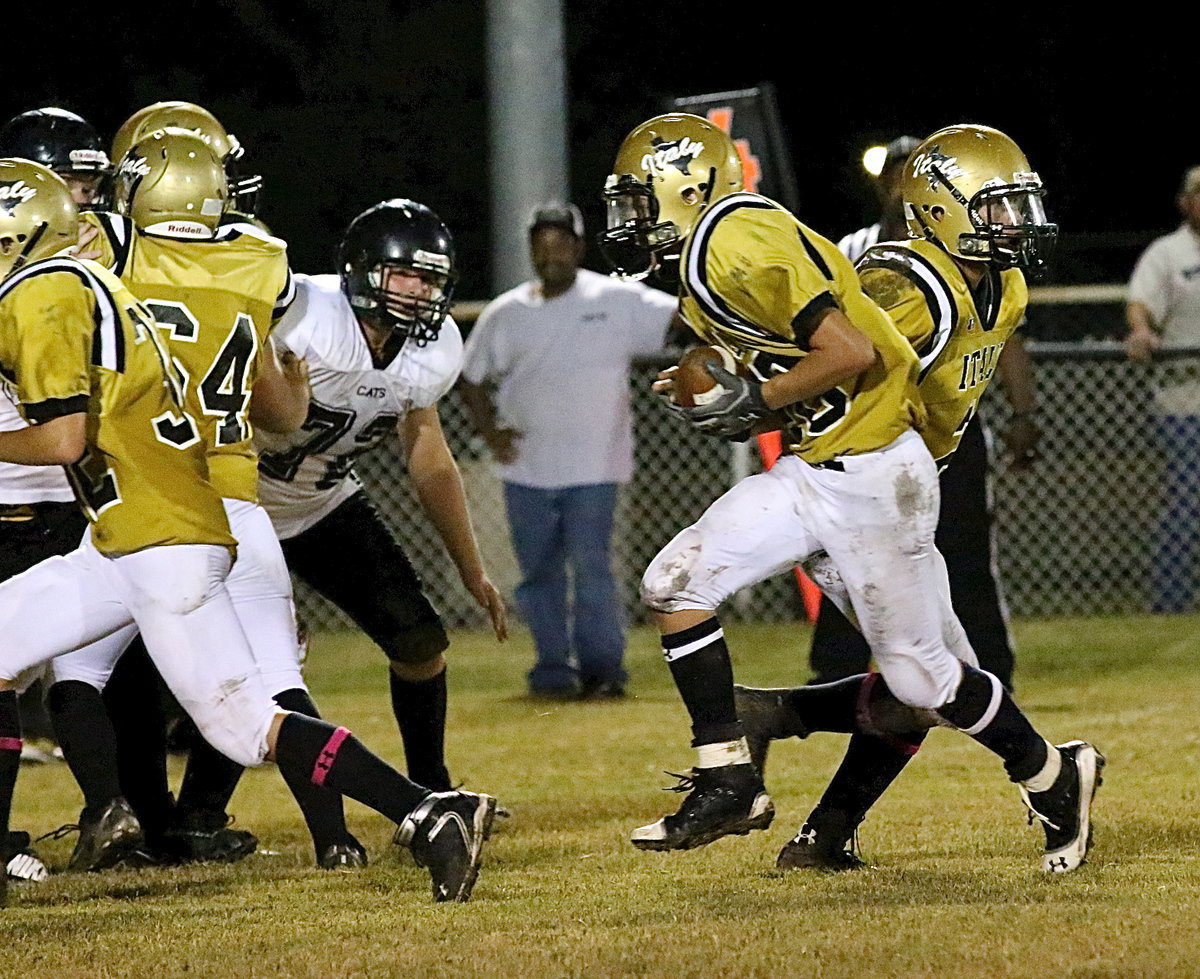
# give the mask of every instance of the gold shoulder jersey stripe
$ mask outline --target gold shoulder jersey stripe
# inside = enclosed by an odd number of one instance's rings
[[[101,225],[114,252],[125,234],[129,241],[121,267],[123,282],[146,305],[161,328],[173,357],[188,375],[187,404],[209,449],[210,478],[223,498],[257,500],[257,461],[250,442],[249,399],[270,332],[296,294],[287,260],[286,243],[247,224],[222,226],[211,239],[185,239],[139,231],[125,218],[110,216]]]
[[[100,552],[112,555],[131,553],[152,546],[200,543],[234,547],[221,501],[209,482],[205,453],[192,418],[180,408],[182,392],[151,317],[117,278],[96,263],[59,256],[39,262],[13,276],[0,287],[0,360],[14,381],[25,417],[36,420],[40,411],[49,419],[67,412],[85,414],[87,448],[81,459],[65,469],[80,505],[92,524],[92,538]]]
[[[922,380],[949,340],[954,326],[958,319],[958,307],[945,278],[934,265],[914,250],[898,245],[894,248],[889,245],[880,245],[869,249],[862,257],[857,266],[860,275],[871,270],[887,269],[903,276],[919,289],[925,299],[932,327],[923,341],[906,333],[920,360]]]
[[[851,263],[826,239],[810,229],[777,203],[755,194],[737,193],[715,202],[697,222],[682,252],[681,312],[698,337],[728,349],[757,378],[764,381],[787,370],[808,354],[805,313],[836,307],[869,338],[879,355],[870,369],[808,402],[791,405],[782,411],[787,449],[815,465],[835,457],[879,450],[924,420],[915,385],[919,363],[909,343],[879,306],[867,299]]]
[[[20,284],[42,275],[65,273],[75,276],[95,295],[94,329],[92,345],[92,364],[119,373],[125,371],[125,341],[115,300],[108,288],[81,261],[67,257],[46,259],[33,264],[11,276],[0,287],[0,300]]]
[[[1006,341],[1023,322],[1028,295],[1024,277],[1018,269],[987,270],[987,307],[980,310],[975,295],[954,259],[933,243],[916,240],[875,245],[859,260],[858,269],[865,292],[887,311],[920,355],[921,369],[918,391],[929,416],[921,434],[935,459],[944,467],[953,454],[994,372]]]

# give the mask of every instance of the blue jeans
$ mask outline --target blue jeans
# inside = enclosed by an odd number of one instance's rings
[[[1182,612],[1192,608],[1197,586],[1197,554],[1200,549],[1200,417],[1163,415],[1156,420],[1156,436],[1166,457],[1162,506],[1155,542],[1155,552],[1151,571],[1152,607],[1155,612]]]
[[[523,578],[516,592],[517,602],[535,641],[537,659],[528,676],[529,688],[538,693],[571,690],[580,678],[624,683],[627,676],[622,664],[625,642],[622,612],[612,571],[610,549],[618,487],[612,483],[575,486],[559,489],[539,489],[505,482],[505,498],[512,539]],[[568,599],[568,584],[573,584],[573,608]]]

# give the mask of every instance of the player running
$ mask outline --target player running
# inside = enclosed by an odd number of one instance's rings
[[[681,532],[652,561],[643,578],[643,598],[655,614],[673,677],[691,716],[698,763],[682,788],[692,790],[678,812],[634,831],[633,845],[646,849],[684,849],[770,825],[774,809],[752,760],[735,707],[731,664],[716,610],[732,593],[824,551],[838,571],[891,694],[908,707],[931,711],[997,753],[1033,808],[1075,841],[1070,863],[1086,852],[1090,803],[1101,758],[1090,745],[1053,746],[1036,732],[995,677],[980,670],[951,607],[945,567],[933,544],[938,508],[937,466],[915,429],[926,415],[917,387],[923,365],[892,320],[864,295],[852,266],[837,249],[771,200],[743,191],[740,159],[728,135],[699,117],[675,114],[655,118],[634,129],[622,144],[604,193],[610,210],[606,242],[627,256],[640,254],[640,267],[626,260],[623,271],[646,272],[678,259],[683,316],[702,338],[730,350],[749,376],[708,368],[725,391],[705,406],[681,409],[699,430],[725,437],[742,437],[774,415],[784,430],[785,454],[770,471],[744,479],[708,508],[697,523]],[[670,392],[669,371],[656,388]]]
[[[913,150],[900,183],[911,240],[878,244],[862,255],[857,267],[865,292],[889,313],[922,360],[919,392],[930,416],[921,436],[941,468],[948,464],[994,372],[1004,345],[1023,321],[1028,298],[1024,274],[1042,269],[1058,232],[1042,209],[1043,185],[1019,147],[1002,132],[978,125],[957,125],[937,131]],[[787,690],[737,689],[737,706],[761,770],[770,738],[820,731],[835,717],[836,729],[853,731],[846,757],[819,804],[779,856],[778,866],[850,869],[862,863],[844,848],[867,811],[913,756],[936,717],[904,713],[884,705],[886,684],[870,673],[831,684]],[[1090,745],[1076,742],[1058,746],[1063,755],[1072,757],[1084,783],[1076,797],[1075,818],[1063,821],[1046,814],[1027,798],[1033,815],[1044,824],[1047,840],[1042,869],[1057,872],[1074,870],[1086,857],[1090,802],[1105,759]],[[833,602],[853,617],[845,587],[828,557],[818,556],[807,567]],[[862,704],[867,710],[838,709],[837,705]],[[884,715],[872,718],[873,703]]]

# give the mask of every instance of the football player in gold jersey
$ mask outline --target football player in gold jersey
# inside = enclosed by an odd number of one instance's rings
[[[686,785],[691,792],[677,813],[635,830],[632,842],[643,849],[683,849],[769,825],[773,813],[736,714],[730,661],[715,610],[733,592],[823,551],[838,572],[892,696],[910,708],[933,711],[1001,755],[1010,776],[1058,822],[1086,840],[1088,809],[1097,755],[1056,748],[1040,737],[993,677],[975,668],[973,654],[950,606],[944,563],[933,546],[938,500],[935,463],[913,426],[925,420],[916,388],[921,370],[916,355],[888,316],[863,296],[854,271],[833,246],[765,198],[741,192],[740,163],[729,136],[697,116],[669,115],[649,120],[625,138],[608,184],[610,242],[645,258],[641,272],[680,252],[681,308],[697,334],[732,351],[751,378],[710,366],[723,392],[707,405],[682,410],[699,430],[737,436],[780,408],[789,452],[771,471],[742,480],[661,551],[643,577],[643,597],[656,614],[671,671],[691,716],[698,763]],[[670,390],[669,372],[658,389]]]
[[[269,693],[282,707],[319,717],[300,672],[290,578],[279,543],[266,512],[258,504],[257,456],[250,444],[249,414],[281,434],[299,428],[308,413],[308,384],[302,375],[288,391],[289,378],[276,367],[261,377],[258,367],[275,361],[269,333],[294,293],[284,243],[245,224],[221,226],[221,211],[227,195],[226,176],[209,146],[192,131],[168,127],[137,140],[120,162],[116,196],[121,215],[97,215],[114,268],[165,330],[170,351],[190,378],[187,405],[199,421],[213,484],[222,497],[241,556],[225,583]],[[241,772],[200,744],[194,745],[170,829],[147,827],[170,852],[192,839],[192,832],[217,832],[227,821],[225,807]],[[346,828],[340,798],[318,790],[304,779],[289,782],[313,836],[318,864],[328,869],[365,865],[367,853]],[[95,705],[120,649],[86,649],[55,661],[55,692],[71,684],[80,700],[88,696]],[[281,417],[263,418],[264,392],[282,408]],[[147,768],[161,772],[161,761]]]
[[[887,310],[921,357],[920,393],[930,415],[922,437],[941,467],[947,465],[976,409],[1005,344],[1023,321],[1028,298],[1024,273],[1043,267],[1057,232],[1042,208],[1043,184],[1015,143],[1004,134],[984,126],[964,125],[942,129],[919,144],[908,159],[901,184],[911,239],[872,246],[857,265],[865,293]],[[780,866],[852,868],[860,862],[843,848],[866,812],[914,754],[932,720],[900,715],[876,726],[836,726],[853,732],[847,755],[824,796],[780,856]],[[738,688],[737,707],[751,733],[755,759],[766,760],[766,738],[823,729],[837,702],[879,697],[875,678],[858,676],[840,682],[785,691]],[[1067,782],[1057,787],[1076,817],[1062,824],[1040,810],[1052,806],[1022,790],[1032,811],[1046,826],[1047,843],[1042,869],[1060,872],[1075,869],[1086,855],[1090,803],[1104,759],[1090,744],[1075,742],[1058,746]],[[820,557],[808,567],[835,604],[853,616],[850,600],[831,561]]]
[[[84,225],[102,232],[88,246],[98,261],[119,276],[155,318],[171,354],[187,378],[187,406],[208,449],[209,476],[237,530],[240,556],[226,583],[270,693],[290,708],[312,712],[298,667],[289,578],[270,529],[257,506],[256,456],[250,447],[250,421],[283,431],[298,428],[308,410],[308,387],[302,370],[290,375],[282,372],[267,334],[293,294],[285,244],[246,225],[217,229],[228,198],[226,173],[208,143],[191,130],[167,129],[143,137],[126,155],[120,183],[122,215],[94,212],[83,215]],[[48,702],[67,759],[83,791],[85,803],[71,869],[97,869],[140,847],[165,860],[235,859],[253,852],[258,841],[246,830],[226,830],[225,806],[242,770],[197,737],[177,804],[171,802],[165,782],[163,720],[140,705],[160,699],[147,694],[157,680],[138,639],[113,681],[109,701],[117,730],[109,723],[102,695],[122,653],[121,643],[104,642],[56,659]],[[326,822],[342,827],[337,845],[347,842],[339,797],[296,787],[297,795],[328,811]],[[140,701],[138,711],[119,711],[127,693]],[[144,844],[132,831],[134,812],[147,839]]]
[[[183,404],[182,383],[147,311],[115,277],[98,265],[60,255],[77,240],[77,213],[65,183],[37,163],[0,160],[0,273],[0,375],[18,399],[30,428],[0,434],[0,459],[28,465],[65,465],[93,528],[76,552],[46,561],[0,585],[0,833],[6,832],[21,743],[16,691],[22,673],[67,652],[138,629],[166,682],[207,738],[232,759],[249,766],[273,758],[290,781],[303,779],[361,800],[401,825],[399,836],[431,874],[435,900],[466,900],[478,873],[480,850],[495,809],[494,799],[469,792],[433,793],[413,783],[366,750],[348,731],[279,707],[269,696],[224,584],[236,549],[222,501],[208,480],[207,447]]]

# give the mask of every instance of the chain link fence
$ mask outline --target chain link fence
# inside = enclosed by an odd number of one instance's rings
[[[1172,526],[1164,560],[1155,555],[1168,461],[1157,433],[1154,394],[1159,387],[1200,381],[1200,348],[1167,351],[1149,367],[1128,362],[1118,341],[1088,339],[1072,341],[1029,341],[1040,395],[1041,459],[1030,471],[1018,473],[996,466],[994,489],[998,562],[1012,611],[1017,615],[1110,614],[1152,609],[1152,564],[1178,571],[1185,598],[1193,585],[1191,527]],[[701,437],[660,405],[649,389],[656,371],[674,358],[640,362],[631,374],[636,444],[635,476],[622,495],[615,538],[615,566],[631,622],[644,618],[636,594],[641,572],[658,549],[737,479],[760,468],[757,450]],[[410,489],[398,454],[390,444],[359,460],[357,467],[365,486],[399,534],[449,625],[482,627],[486,621],[459,582],[455,570]],[[481,440],[474,435],[458,393],[453,391],[440,403],[443,427],[463,473],[477,534],[491,575],[510,601],[519,575],[508,537],[502,491]],[[1110,291],[1041,302],[1030,310],[1030,332],[1037,336],[1112,336],[1121,322],[1120,293]],[[805,613],[793,577],[784,574],[735,598],[728,616],[775,622],[800,618]],[[317,628],[347,627],[341,613],[298,582],[296,595],[303,615]],[[998,384],[991,385],[982,412],[994,432],[1003,432],[1008,410]]]

